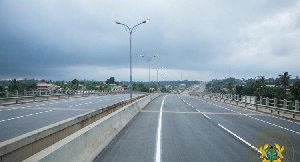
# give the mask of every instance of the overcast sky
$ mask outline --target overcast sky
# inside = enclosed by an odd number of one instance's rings
[[[122,25],[112,24],[113,19],[132,27],[146,19],[150,19],[149,23],[140,25],[132,36],[132,57],[133,81],[148,81],[148,63],[145,58],[138,57],[141,54],[147,56],[160,55],[151,61],[151,67],[157,68],[162,66],[166,69],[159,70],[160,74],[166,73],[166,80],[210,80],[214,78],[222,79],[229,76],[239,78],[253,78],[257,76],[276,77],[286,71],[294,77],[300,74],[300,4],[298,0],[190,0],[71,0],[28,0],[24,1],[14,0],[0,0],[0,79],[13,78],[39,78],[55,80],[70,80],[74,79],[105,80],[110,77],[114,77],[118,80],[129,80],[129,35]],[[156,71],[151,68],[151,80],[156,80]],[[158,80],[164,80],[160,76]]]

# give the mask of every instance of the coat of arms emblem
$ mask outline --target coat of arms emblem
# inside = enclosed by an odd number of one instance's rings
[[[283,150],[284,150],[284,146],[280,147],[276,142],[275,145],[275,149],[273,145],[271,145],[265,144],[263,148],[260,146],[259,150],[263,153],[262,154],[260,157],[262,160],[263,158],[263,162],[281,162],[281,158],[282,159],[284,158],[282,154]]]

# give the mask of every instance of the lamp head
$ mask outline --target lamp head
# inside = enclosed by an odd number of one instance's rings
[[[140,57],[144,57],[145,56],[140,54]]]
[[[151,20],[149,19],[147,19],[142,22],[143,23],[147,23]]]
[[[112,21],[112,23],[116,24],[120,24],[120,23],[116,21]]]

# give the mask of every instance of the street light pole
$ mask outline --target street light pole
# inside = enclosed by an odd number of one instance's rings
[[[152,59],[152,58],[157,57],[160,55],[156,55],[149,57],[142,55],[139,56],[142,57],[146,58],[146,60],[147,60],[149,64],[148,63],[149,67],[149,94],[150,92],[150,63]]]
[[[119,22],[117,21],[112,21],[112,23],[117,24],[123,25],[124,26],[126,31],[130,34],[130,83],[129,87],[130,91],[130,100],[132,104],[132,53],[131,55],[132,51],[132,33],[134,33],[137,29],[138,26],[142,24],[147,23],[151,20],[149,19],[147,19],[142,22],[136,25],[131,28],[127,25]]]
[[[163,84],[165,81],[167,73],[162,73],[164,74],[159,74],[163,79]]]
[[[161,69],[163,69],[163,67],[159,68],[152,68],[157,71],[157,89],[158,87],[158,71]]]

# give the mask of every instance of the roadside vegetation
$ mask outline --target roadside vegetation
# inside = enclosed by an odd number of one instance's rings
[[[263,77],[252,79],[245,80],[245,79],[241,80],[233,78],[229,78],[221,80],[212,80],[206,84],[206,92],[220,93],[227,94],[235,94],[260,97],[265,97],[281,99],[294,100],[300,100],[300,80],[298,76],[294,77],[296,78],[292,80],[292,76],[287,73],[289,72],[283,72],[283,74],[279,74],[277,79],[272,78],[266,79]]]
[[[84,80],[74,79],[70,81],[59,81],[45,80],[25,79],[19,80],[15,79],[3,81],[0,81],[0,98],[5,97],[6,91],[9,92],[9,97],[15,96],[16,89],[18,91],[19,95],[23,95],[25,91],[33,91],[37,90],[37,82],[43,82],[45,83],[59,86],[61,91],[68,90],[111,90],[112,87],[116,86],[123,87],[128,90],[129,81],[116,81],[114,77],[110,77],[105,81],[96,81]],[[149,92],[149,87],[151,92],[169,93],[173,92],[178,94],[180,90],[180,85],[185,85],[185,90],[192,85],[199,84],[199,81],[191,81],[186,80],[182,81],[172,81],[150,82],[133,82],[133,91],[142,92]]]

